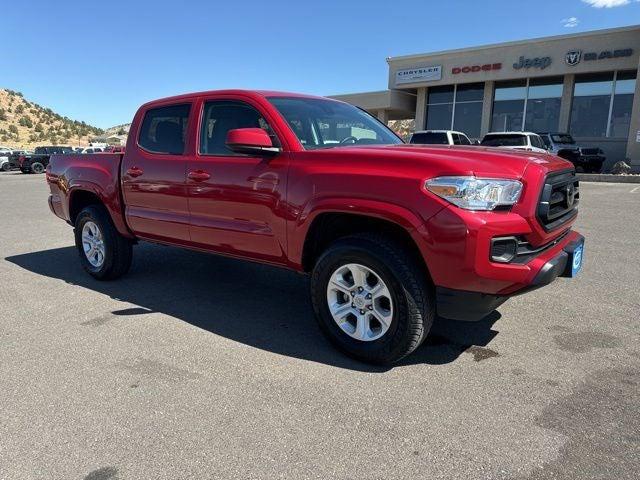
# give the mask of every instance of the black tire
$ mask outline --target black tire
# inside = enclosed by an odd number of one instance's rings
[[[336,347],[350,356],[369,363],[384,365],[395,363],[414,351],[426,337],[432,325],[435,314],[435,295],[433,286],[425,271],[417,266],[417,262],[401,244],[384,236],[375,234],[359,234],[338,240],[329,247],[319,258],[313,270],[311,278],[311,298],[316,317],[323,332]],[[394,307],[393,316],[389,327],[382,337],[372,341],[364,341],[353,338],[343,331],[334,320],[329,309],[327,298],[327,287],[332,275],[339,267],[349,263],[358,263],[376,272],[388,287]]]
[[[27,174],[31,173],[30,169],[22,168],[21,167],[21,171],[23,174]]]
[[[8,163],[3,164],[2,167],[2,171],[6,172],[10,170],[11,166],[10,168],[10,163],[6,162]]]
[[[103,280],[112,280],[124,275],[130,268],[132,260],[132,242],[119,234],[112,222],[108,213],[102,205],[91,205],[84,208],[77,216],[74,229],[75,241],[83,268],[96,279]],[[90,221],[95,223],[101,232],[105,248],[104,260],[100,266],[96,267],[91,264],[84,252],[82,240],[82,231],[85,224]]]
[[[30,169],[31,173],[38,174],[44,173],[45,169],[45,165],[40,162],[33,162],[30,167]]]

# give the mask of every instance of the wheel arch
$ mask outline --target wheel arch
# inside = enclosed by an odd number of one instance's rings
[[[90,205],[100,205],[104,207],[117,231],[122,235],[128,238],[133,238],[133,236],[127,227],[120,209],[120,204],[119,199],[113,200],[113,198],[103,194],[103,192],[93,184],[81,184],[70,188],[68,195],[68,211],[69,223],[74,225],[78,214],[86,207]]]
[[[303,271],[310,272],[323,251],[332,243],[341,238],[357,234],[368,233],[382,234],[399,244],[407,247],[411,256],[427,277],[431,281],[429,269],[417,241],[417,231],[410,222],[405,221],[401,223],[384,216],[361,212],[323,211],[314,216],[306,232],[302,249],[300,264]]]

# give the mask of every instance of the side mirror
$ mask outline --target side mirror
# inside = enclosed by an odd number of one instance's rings
[[[241,128],[237,129],[229,130],[226,137],[226,146],[234,152],[244,154],[265,156],[266,155],[275,155],[280,153],[280,148],[274,147],[270,137],[265,130],[258,128]]]

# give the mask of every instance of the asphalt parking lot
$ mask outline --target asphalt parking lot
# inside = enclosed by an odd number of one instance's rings
[[[167,479],[190,478],[384,479],[399,478],[467,479],[636,479],[640,468],[640,221],[640,189],[634,185],[583,183],[579,230],[587,237],[584,272],[575,281],[560,279],[550,287],[511,300],[482,322],[469,323],[438,320],[428,341],[402,364],[390,369],[373,368],[342,356],[327,343],[316,326],[308,299],[306,278],[288,271],[144,243],[135,248],[133,269],[117,282],[96,282],[81,270],[73,245],[71,228],[48,212],[45,177],[3,172],[0,177],[0,449],[0,479]]]

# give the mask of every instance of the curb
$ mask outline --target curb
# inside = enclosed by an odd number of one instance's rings
[[[640,183],[640,175],[624,175],[602,174],[588,174],[578,173],[577,176],[580,182],[595,182],[618,183]]]

